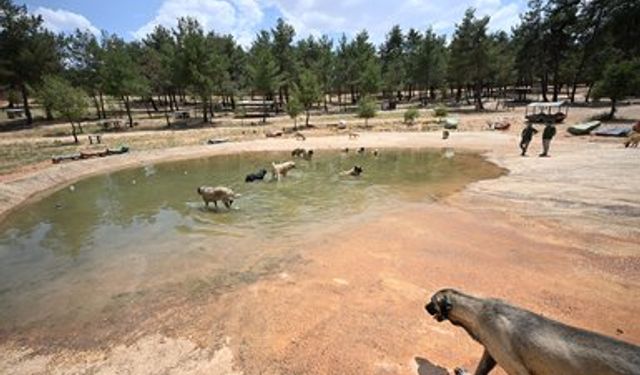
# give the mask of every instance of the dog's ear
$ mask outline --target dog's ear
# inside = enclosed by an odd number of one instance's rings
[[[447,319],[448,315],[452,308],[452,304],[450,299],[449,296],[445,295],[439,302],[440,315],[441,315],[443,319]]]

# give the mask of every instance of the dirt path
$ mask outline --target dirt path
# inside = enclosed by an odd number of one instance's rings
[[[317,149],[340,147],[451,147],[490,151],[488,157],[511,172],[499,179],[475,183],[441,203],[410,205],[366,221],[350,224],[330,237],[311,241],[303,253],[303,260],[272,276],[225,294],[204,296],[197,306],[175,306],[134,329],[121,344],[88,350],[61,349],[44,355],[16,342],[0,348],[0,372],[37,373],[98,373],[307,374],[442,374],[456,366],[474,367],[482,349],[461,330],[446,323],[436,323],[422,309],[430,294],[443,287],[455,287],[470,293],[501,298],[562,321],[640,344],[640,326],[636,325],[640,299],[640,174],[625,172],[637,169],[640,153],[617,145],[559,140],[552,145],[552,159],[517,157],[515,136],[489,132],[456,133],[446,142],[435,133],[365,133],[355,142],[343,137],[310,138],[303,143],[287,139],[257,141],[134,153],[130,155],[60,165],[5,182],[0,187],[0,213],[32,197],[32,193],[68,183],[91,174],[163,161],[245,151],[284,150],[302,146]],[[539,144],[530,151],[535,156]]]

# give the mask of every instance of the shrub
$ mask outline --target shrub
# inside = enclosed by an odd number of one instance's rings
[[[415,121],[419,116],[419,111],[415,108],[410,108],[405,111],[404,116],[404,122],[408,124],[413,124]]]
[[[368,127],[368,119],[376,116],[376,104],[374,100],[368,96],[365,96],[359,101],[358,106],[358,116],[365,119],[365,127]]]
[[[442,106],[435,108],[434,112],[436,117],[446,117],[448,114],[448,110],[446,107]]]

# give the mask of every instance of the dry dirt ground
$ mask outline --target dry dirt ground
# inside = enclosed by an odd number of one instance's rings
[[[147,163],[253,150],[286,150],[303,145],[315,149],[361,146],[370,147],[450,147],[483,151],[488,159],[509,170],[504,177],[475,183],[437,203],[408,205],[385,215],[351,223],[327,238],[310,236],[301,260],[255,282],[221,294],[203,294],[197,305],[176,303],[147,316],[119,337],[98,347],[78,347],[71,345],[39,345],[5,339],[0,347],[0,373],[183,374],[445,374],[457,366],[473,369],[483,350],[463,330],[431,319],[422,308],[432,293],[443,287],[454,287],[473,294],[500,298],[561,321],[640,345],[640,198],[639,149],[626,149],[617,141],[565,137],[563,129],[552,145],[551,158],[534,157],[541,149],[537,138],[527,159],[519,157],[517,147],[519,124],[506,133],[479,130],[489,115],[460,116],[464,131],[454,132],[449,140],[441,141],[439,132],[364,132],[357,141],[349,141],[346,135],[311,136],[303,143],[290,138],[235,142],[212,146],[184,146],[38,168],[4,177],[0,185],[0,212],[5,212],[53,187],[61,186],[88,175]],[[622,108],[626,118],[637,118],[638,108]],[[588,116],[587,112],[574,111],[569,121]],[[67,334],[89,335],[91,331]],[[521,113],[504,115],[519,118]]]

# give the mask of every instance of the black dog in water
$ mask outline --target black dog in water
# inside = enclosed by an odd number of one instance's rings
[[[253,182],[259,180],[263,180],[267,173],[267,170],[265,169],[260,169],[258,172],[254,173],[248,174],[245,179],[245,182]]]

